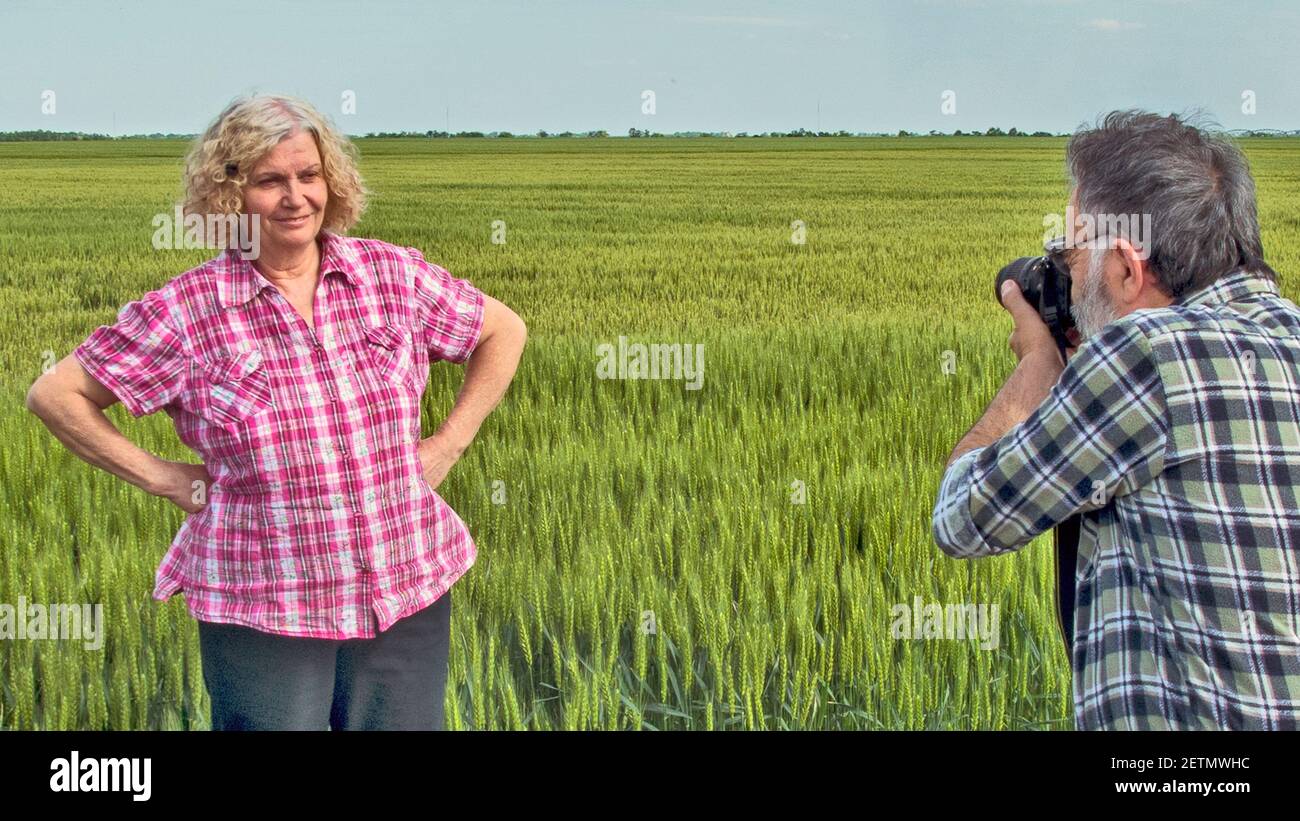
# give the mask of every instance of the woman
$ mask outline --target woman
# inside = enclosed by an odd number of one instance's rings
[[[195,142],[186,163],[184,215],[213,225],[236,213],[245,226],[236,238],[256,259],[233,247],[123,307],[114,326],[101,326],[29,391],[28,405],[77,456],[185,509],[189,514],[158,569],[154,599],[163,600],[182,590],[199,627],[203,669],[216,729],[440,729],[447,669],[451,586],[473,564],[477,551],[465,524],[435,492],[511,382],[526,338],[526,326],[511,309],[406,247],[341,235],[357,222],[366,203],[352,145],[307,103],[280,95],[236,99]],[[119,399],[135,418],[163,409],[173,419],[179,438],[204,460],[197,465],[166,461],[135,446],[113,427],[102,410]],[[420,440],[420,402],[432,360],[468,363],[463,386],[448,417],[431,437]]]

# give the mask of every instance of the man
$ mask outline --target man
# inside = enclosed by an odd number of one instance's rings
[[[1077,728],[1300,729],[1300,308],[1280,296],[1274,272],[1263,262],[1252,178],[1245,157],[1227,140],[1174,117],[1131,111],[1110,113],[1096,128],[1080,130],[1066,146],[1076,224],[1088,242],[1067,252],[1080,343],[1063,364],[1050,333],[1013,284],[1003,298],[1016,326],[1009,341],[1019,363],[982,418],[952,451],[935,506],[932,535],[949,557],[990,556],[1017,549],[1059,523],[1080,513],[1072,660]],[[1139,239],[1124,231],[1099,231],[1120,215],[1150,215],[1150,236]]]

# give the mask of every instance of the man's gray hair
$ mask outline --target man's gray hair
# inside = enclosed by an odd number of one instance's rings
[[[1194,123],[1191,118],[1130,110],[1110,112],[1095,127],[1082,127],[1067,141],[1066,161],[1071,180],[1077,188],[1079,210],[1105,224],[1099,215],[1150,215],[1150,237],[1127,237],[1145,250],[1161,291],[1175,300],[1207,286],[1238,266],[1247,266],[1276,281],[1276,275],[1264,262],[1257,216],[1254,182],[1245,156],[1229,138],[1213,126]]]

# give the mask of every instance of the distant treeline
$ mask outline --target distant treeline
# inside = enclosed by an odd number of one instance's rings
[[[815,131],[802,128],[786,132],[736,132],[681,131],[668,133],[653,132],[647,129],[630,128],[625,136],[632,138],[696,138],[703,137],[726,138],[769,137],[905,137],[925,135],[908,131],[886,132]],[[548,132],[543,130],[530,135],[505,131],[482,132],[476,131],[453,132],[439,131],[413,132],[368,132],[364,137],[387,138],[419,138],[428,139],[457,138],[520,138],[524,139],[575,138],[602,138],[611,136],[606,130],[579,132]],[[1013,127],[1007,131],[997,128],[991,128],[984,132],[975,131],[965,132],[959,130],[950,135],[936,131],[929,131],[928,136],[1059,136],[1048,132],[1023,132]]]
[[[998,136],[1015,137],[1039,137],[1070,136],[1043,131],[1027,132],[1013,127],[1006,130],[992,126],[985,131],[969,130],[915,132],[904,130],[885,132],[816,131],[801,129],[785,132],[713,132],[693,131],[661,133],[630,127],[626,136],[630,138],[689,138],[808,137],[827,138],[850,137]],[[515,138],[522,139],[582,138],[607,138],[611,135],[605,130],[551,132],[539,131],[534,134],[518,134],[506,131],[470,131],[452,132],[432,131],[370,132],[360,136],[368,138],[444,139],[480,138],[485,139]],[[194,134],[159,133],[126,135],[117,137],[96,133],[35,130],[0,132],[0,142],[160,139],[193,139]],[[1261,129],[1257,130],[1234,129],[1227,133],[1239,137],[1277,137],[1300,136],[1300,130]]]
[[[27,141],[70,141],[93,140],[138,139],[170,139],[191,138],[195,135],[165,133],[140,134],[117,137],[96,133],[70,132],[59,132],[44,130],[18,131],[0,132],[0,142]]]

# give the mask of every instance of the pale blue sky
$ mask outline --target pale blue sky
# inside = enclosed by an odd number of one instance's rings
[[[991,126],[1066,132],[1112,108],[1139,107],[1163,111],[1202,107],[1227,128],[1300,128],[1300,4],[1265,0],[1099,0],[860,0],[856,2],[691,2],[616,0],[605,2],[399,2],[395,0],[190,3],[178,0],[112,3],[56,1],[0,3],[0,130],[44,129],[123,133],[200,131],[234,95],[252,90],[303,95],[348,132],[445,129],[466,130],[528,132],[603,129],[622,135],[630,128],[748,132],[801,128],[858,131],[985,129]],[[357,113],[345,116],[339,109],[344,89],[356,92]],[[648,89],[656,93],[656,114],[643,115],[641,94]],[[941,94],[955,91],[956,115],[941,114]],[[41,94],[55,91],[56,113],[41,114]],[[1256,114],[1242,113],[1244,90],[1254,91]]]

